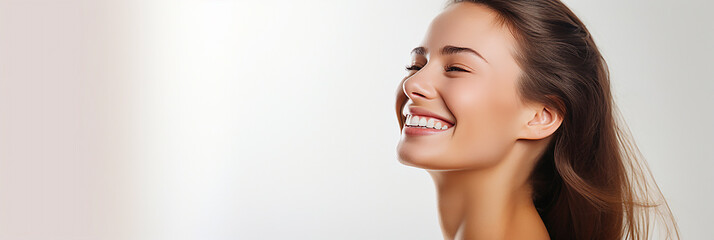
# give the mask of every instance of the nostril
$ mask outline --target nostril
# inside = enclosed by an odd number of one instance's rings
[[[417,92],[412,92],[412,94],[413,94],[426,98],[425,96]]]

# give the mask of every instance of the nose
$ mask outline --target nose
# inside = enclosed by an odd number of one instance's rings
[[[416,101],[432,99],[436,97],[436,92],[434,84],[434,77],[429,77],[429,73],[426,66],[420,70],[415,73],[410,77],[405,80],[402,87],[405,95],[411,100],[416,102]]]
[[[404,125],[404,116],[402,115],[403,109],[410,99],[414,103],[422,105],[420,102],[436,98],[436,92],[434,82],[435,77],[428,76],[427,65],[417,72],[406,78],[401,82],[399,88],[397,88],[396,109],[396,113],[400,128],[400,132]]]

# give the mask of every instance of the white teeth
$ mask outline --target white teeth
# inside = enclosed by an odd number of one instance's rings
[[[419,119],[418,125],[421,126],[426,126],[427,124],[427,119],[424,117],[423,117]]]
[[[419,117],[417,116],[412,116],[410,120],[409,125],[417,125],[419,121]]]
[[[432,118],[430,118],[427,122],[426,127],[431,128],[435,127],[434,126],[435,120]]]
[[[427,117],[422,117],[410,115],[408,115],[405,121],[408,126],[418,127],[422,127],[435,129],[444,130],[448,129],[449,127],[447,124],[443,123],[439,120],[433,118]]]

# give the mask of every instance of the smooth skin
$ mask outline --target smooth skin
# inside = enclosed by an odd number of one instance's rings
[[[422,136],[404,135],[404,123],[400,122],[402,133],[397,149],[400,164],[426,169],[434,181],[437,194],[440,223],[444,238],[448,240],[550,239],[544,224],[537,212],[531,198],[531,188],[527,179],[536,162],[543,153],[553,134],[562,123],[562,116],[542,103],[522,103],[516,92],[516,83],[522,71],[514,58],[516,42],[507,27],[496,24],[496,13],[483,5],[466,2],[450,5],[433,20],[421,45],[425,50],[422,55],[417,51],[412,53],[412,66],[397,92],[397,114],[401,122],[410,107],[423,108],[456,123],[453,127],[441,133]],[[478,55],[465,50],[443,55],[442,50],[446,46],[475,49]]]

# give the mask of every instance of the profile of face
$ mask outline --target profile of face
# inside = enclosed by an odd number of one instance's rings
[[[398,87],[396,107],[402,133],[397,148],[399,160],[402,164],[432,170],[451,170],[490,167],[508,155],[518,139],[539,139],[544,135],[536,136],[528,126],[539,120],[549,121],[547,113],[534,115],[542,105],[522,104],[516,90],[516,84],[522,71],[514,57],[516,41],[506,26],[497,24],[495,12],[483,5],[463,2],[454,4],[447,8],[432,21],[420,46],[413,51],[408,74]],[[411,127],[420,123],[426,127]]]

